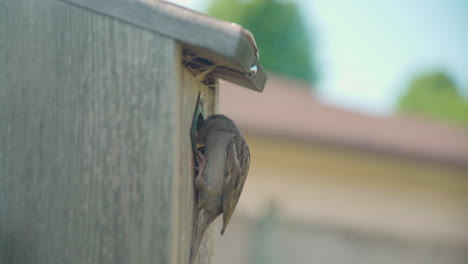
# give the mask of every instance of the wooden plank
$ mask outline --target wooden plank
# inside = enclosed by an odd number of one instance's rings
[[[179,232],[177,245],[180,251],[177,253],[178,258],[174,263],[188,263],[190,255],[190,247],[192,238],[194,194],[193,182],[194,176],[193,157],[191,148],[190,131],[192,123],[192,119],[196,104],[198,94],[200,91],[205,102],[205,112],[208,116],[216,113],[218,88],[215,84],[214,89],[209,88],[196,79],[187,69],[181,67],[181,88],[179,96],[180,114],[179,112],[180,128],[180,132],[179,136],[180,142],[180,162],[178,167],[180,178],[178,178],[179,200],[178,216],[173,219],[178,219]],[[214,258],[213,253],[216,240],[220,233],[220,224],[219,220],[212,224],[204,238],[199,250],[198,263],[203,264],[213,263]]]
[[[126,22],[169,37],[182,43],[183,47],[216,64],[221,66],[216,77],[241,85],[256,91],[263,91],[266,81],[266,73],[254,53],[254,49],[246,37],[241,26],[213,18],[173,4],[162,1],[134,0],[61,0]],[[254,76],[249,74],[249,70],[254,64],[257,68],[257,72]]]
[[[12,264],[27,263],[47,264],[52,263],[174,263],[180,227],[173,224],[179,202],[178,179],[173,175],[179,175],[179,113],[177,109],[181,93],[179,79],[181,50],[173,40],[143,29],[55,0],[25,0],[21,1],[2,1],[0,9],[0,124],[0,262]]]

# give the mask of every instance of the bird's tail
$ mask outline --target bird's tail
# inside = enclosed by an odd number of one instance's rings
[[[194,264],[197,254],[200,245],[206,230],[210,224],[217,217],[210,217],[208,213],[205,212],[205,210],[201,210],[196,216],[196,218],[193,229],[192,236],[192,240],[190,258],[190,264]]]

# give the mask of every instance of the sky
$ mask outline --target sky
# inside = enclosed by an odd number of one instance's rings
[[[375,0],[343,0],[339,1],[329,0],[297,0],[311,34],[316,40],[315,50],[318,54],[318,64],[320,68],[320,82],[316,85],[321,99],[330,104],[356,111],[379,115],[386,115],[392,112],[398,99],[411,79],[418,74],[430,71],[443,70],[450,74],[460,87],[463,94],[468,97],[468,0],[395,0],[391,1]],[[211,2],[207,0],[170,0],[176,3],[201,12],[205,11]]]

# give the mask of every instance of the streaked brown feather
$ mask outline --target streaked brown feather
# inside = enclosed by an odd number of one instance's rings
[[[241,135],[235,135],[230,141],[227,148],[227,152],[225,170],[224,174],[225,178],[223,192],[223,226],[221,234],[224,234],[225,229],[234,211],[241,194],[243,187],[245,183],[250,163],[250,151],[245,141]]]

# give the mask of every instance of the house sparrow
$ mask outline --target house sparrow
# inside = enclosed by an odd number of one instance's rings
[[[223,115],[213,115],[208,118],[196,132],[196,137],[197,145],[204,145],[204,154],[198,151],[197,159],[199,164],[196,169],[198,172],[194,180],[194,183],[198,196],[195,207],[195,218],[192,237],[191,258],[190,263],[194,263],[200,243],[207,228],[216,218],[219,214],[223,213],[223,226],[221,232],[223,234],[237,204],[247,176],[250,163],[250,154],[249,149],[244,139],[232,120]]]

